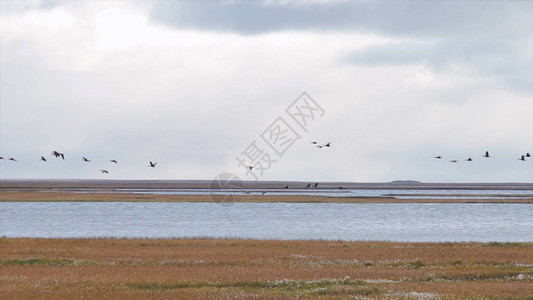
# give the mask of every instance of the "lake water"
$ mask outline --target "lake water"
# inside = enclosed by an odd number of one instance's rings
[[[414,242],[471,241],[485,242],[492,241],[533,242],[533,206],[529,204],[469,204],[419,203],[359,203],[355,204],[335,203],[237,203],[231,206],[223,206],[216,203],[183,203],[77,202],[0,202],[0,236],[15,237],[127,237],[158,238],[211,237],[220,238],[227,237],[265,239],[381,240]]]
[[[180,188],[164,189],[142,188],[53,188],[50,192],[94,193],[124,193],[147,194],[178,195],[218,195],[243,194],[261,196],[266,191],[266,195],[277,196],[293,195],[314,196],[339,197],[393,197],[397,199],[481,199],[489,197],[493,199],[510,199],[533,198],[533,189],[342,189],[318,189],[314,188],[300,189],[238,189],[234,190],[228,189],[194,189]]]

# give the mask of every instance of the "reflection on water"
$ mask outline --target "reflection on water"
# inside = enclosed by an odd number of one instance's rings
[[[533,241],[533,207],[529,204],[473,204],[413,203],[391,204],[368,203],[354,204],[332,203],[240,203],[227,207],[212,203],[141,203],[107,202],[101,203],[81,202],[1,202],[0,207],[0,236],[17,237],[134,237],[157,238],[190,237],[228,237],[268,239],[388,240],[393,241],[481,241]]]

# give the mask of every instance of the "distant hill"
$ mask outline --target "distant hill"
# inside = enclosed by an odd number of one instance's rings
[[[390,183],[395,184],[418,184],[422,183],[420,181],[410,180],[395,180]]]

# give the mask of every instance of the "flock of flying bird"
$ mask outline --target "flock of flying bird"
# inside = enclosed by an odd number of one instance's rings
[[[318,142],[314,141],[309,143],[312,143],[310,144],[316,145],[314,146],[318,148],[322,148],[326,147],[327,148],[331,147],[331,142],[325,143],[327,144],[319,145]]]
[[[531,157],[531,154],[529,152],[524,155],[521,155],[521,157],[517,159],[521,161],[526,161],[526,157],[527,158]],[[485,158],[490,158],[491,156],[489,152],[490,151],[486,151],[484,155],[481,156]],[[449,160],[450,163],[456,163],[459,161],[454,159],[453,160]],[[474,160],[470,157],[466,159],[464,160],[470,162]],[[436,159],[442,159],[443,157],[439,155],[434,157]]]
[[[54,151],[50,154],[56,158],[60,158],[64,160],[65,158],[65,154],[57,151]],[[152,168],[156,167],[157,163],[158,162],[154,162],[150,161],[148,167],[152,167]],[[85,157],[81,157],[82,161],[89,163],[91,160]],[[105,169],[101,169],[100,172],[104,174],[108,174],[110,172],[109,171]],[[48,161],[44,156],[40,156],[40,161],[46,162]],[[6,160],[17,162],[16,158],[11,157]],[[118,165],[118,161],[114,159],[111,159],[110,162]],[[4,160],[5,158],[0,156],[0,160]]]
[[[314,145],[318,148],[327,148],[331,147],[331,142],[324,144],[319,144],[317,141],[309,142]],[[51,154],[56,158],[60,158],[64,160],[66,156],[62,153],[54,150]],[[528,152],[520,157],[518,160],[522,161],[526,161],[526,158],[530,158],[531,154]],[[148,167],[154,168],[158,163],[150,161]],[[491,157],[489,151],[486,151],[482,157],[487,158]],[[108,174],[110,172],[104,168],[99,171],[104,174]],[[87,163],[92,161],[87,158],[82,156],[82,161],[87,162]],[[47,162],[47,160],[44,156],[40,156],[40,161]],[[110,162],[118,165],[118,161],[114,159],[111,159]],[[442,159],[444,158],[440,155],[433,157],[436,159]],[[455,159],[448,161],[451,163],[456,163],[459,161]],[[17,162],[15,158],[11,157],[7,160]],[[464,160],[470,162],[474,160],[470,157]],[[255,167],[252,166],[246,166],[251,170]],[[309,188],[312,186],[309,182],[306,187]],[[312,187],[317,187],[319,183],[315,183]],[[4,160],[5,158],[0,156],[0,160]],[[288,188],[287,184],[284,188]],[[342,189],[342,187],[339,188]]]

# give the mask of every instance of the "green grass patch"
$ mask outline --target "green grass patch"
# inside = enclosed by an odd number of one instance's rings
[[[208,287],[215,288],[219,288],[266,289],[292,293],[297,292],[305,294],[313,294],[317,295],[326,294],[342,294],[346,293],[360,295],[369,295],[381,292],[377,289],[365,288],[360,287],[366,283],[361,280],[353,280],[346,278],[341,280],[333,279],[311,280],[310,281],[296,280],[281,280],[272,282],[258,281],[216,282],[191,282],[169,283],[152,282],[146,283],[134,283],[127,285],[129,289],[155,291],[161,291],[174,289],[197,288],[204,288]]]
[[[462,281],[472,281],[495,280],[509,280],[518,278],[520,276],[528,276],[532,275],[528,273],[514,272],[496,272],[492,273],[469,274],[461,275],[447,275],[431,276],[419,277],[413,280],[414,281],[428,282],[443,281],[451,281],[455,282]]]
[[[430,264],[425,262],[418,259],[417,260],[407,261],[395,261],[388,264],[389,267],[398,268],[418,269],[419,269],[430,266]]]
[[[74,260],[70,259],[61,259],[39,258],[28,258],[26,259],[4,259],[0,260],[0,265],[37,265],[54,266],[58,266],[75,265],[76,263]]]
[[[487,242],[489,243],[485,243],[481,246],[486,247],[513,247],[520,246],[524,245],[522,243],[514,242]]]

